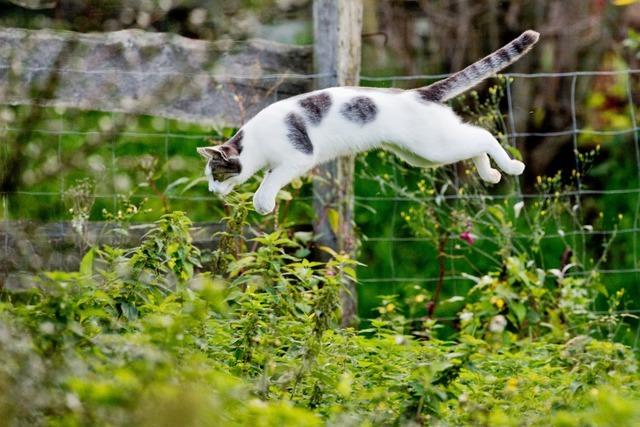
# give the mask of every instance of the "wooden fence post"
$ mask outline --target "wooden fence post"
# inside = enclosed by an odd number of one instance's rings
[[[339,86],[354,86],[358,84],[361,58],[362,0],[314,0],[313,7],[314,35],[314,64],[316,73],[329,75],[318,78],[316,88]],[[348,156],[319,166],[314,177],[313,192],[313,200],[316,217],[314,227],[319,244],[330,247],[338,252],[346,253],[353,257],[357,246],[353,228],[353,191],[354,157]],[[343,326],[354,326],[357,320],[357,296],[355,283],[345,278],[345,285],[341,295]]]

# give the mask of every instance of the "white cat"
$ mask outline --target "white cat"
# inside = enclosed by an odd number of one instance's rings
[[[529,30],[505,46],[461,71],[429,86],[408,90],[355,87],[334,87],[292,97],[269,105],[244,125],[233,138],[220,146],[200,147],[196,150],[208,160],[205,169],[210,191],[224,195],[262,169],[268,169],[253,199],[256,212],[267,214],[273,211],[277,192],[295,178],[304,174],[317,165],[340,156],[376,148],[386,148],[413,166],[427,167],[448,164],[472,158],[482,180],[497,184],[501,177],[500,172],[490,166],[490,156],[506,174],[520,175],[525,167],[522,162],[511,159],[495,138],[485,129],[465,123],[447,106],[442,103],[460,94],[519,59],[538,41],[539,33]]]

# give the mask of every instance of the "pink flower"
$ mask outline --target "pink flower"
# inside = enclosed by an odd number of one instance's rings
[[[470,245],[472,245],[473,244],[475,240],[475,236],[468,230],[460,233],[459,237]]]

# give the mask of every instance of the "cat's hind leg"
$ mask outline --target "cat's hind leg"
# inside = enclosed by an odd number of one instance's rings
[[[493,138],[486,153],[495,161],[499,168],[509,175],[519,175],[523,173],[525,166],[523,162],[510,158],[508,154],[500,144]]]
[[[479,155],[472,158],[473,162],[475,165],[479,175],[483,180],[494,184],[498,183],[501,179],[501,174],[498,170],[491,167],[489,158],[487,154],[485,153]]]

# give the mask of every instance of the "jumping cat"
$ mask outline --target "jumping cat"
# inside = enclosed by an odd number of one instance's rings
[[[463,122],[444,102],[462,93],[511,64],[529,51],[539,38],[539,33],[529,30],[503,47],[459,72],[428,86],[408,90],[355,87],[335,87],[307,93],[276,102],[265,108],[243,126],[232,138],[222,145],[196,148],[198,152],[207,159],[205,174],[208,178],[210,191],[224,195],[262,169],[268,169],[253,199],[255,210],[261,214],[273,212],[278,191],[294,179],[304,174],[317,165],[340,156],[376,148],[383,148],[392,152],[411,165],[422,167],[431,167],[472,159],[482,180],[492,183],[498,183],[502,175],[490,165],[490,156],[506,174],[520,175],[526,166],[521,162],[511,159],[495,138],[487,130]]]

